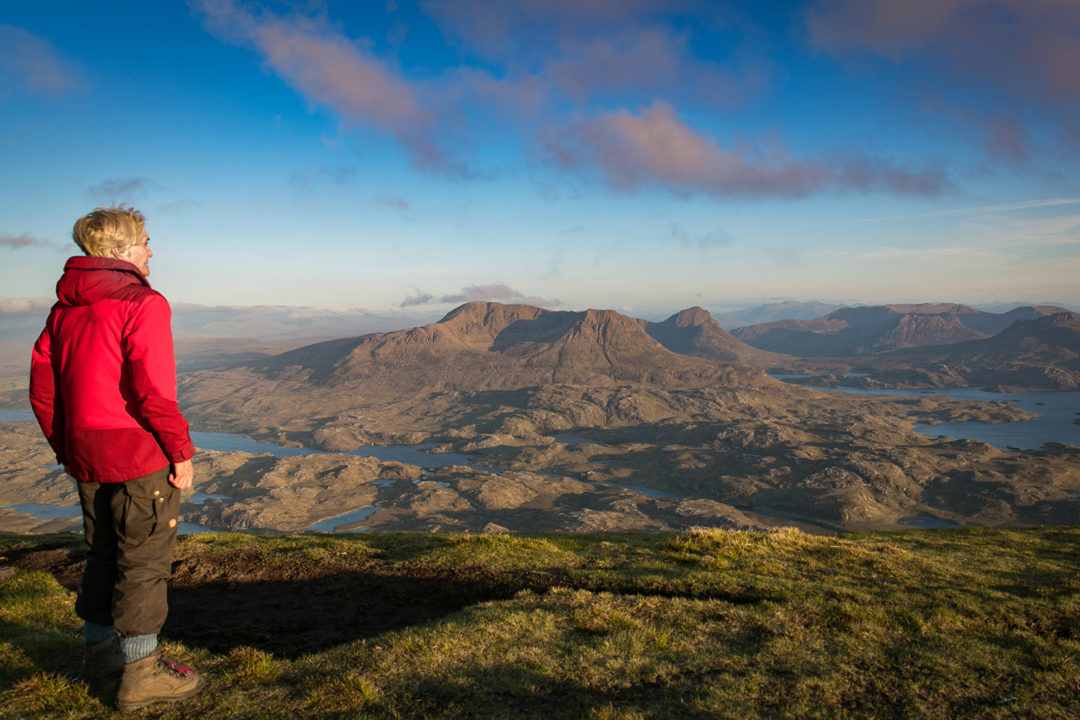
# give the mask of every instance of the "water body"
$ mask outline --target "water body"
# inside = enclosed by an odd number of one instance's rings
[[[1000,423],[978,422],[956,422],[937,425],[915,424],[916,431],[931,437],[944,436],[953,439],[966,439],[982,441],[1000,448],[1038,449],[1044,444],[1050,442],[1080,445],[1080,426],[1073,421],[1080,410],[1080,391],[1034,391],[1015,393],[1002,393],[973,389],[874,390],[856,388],[836,387],[823,390],[861,395],[904,397],[942,397],[965,400],[1009,402],[1038,416],[1029,421]]]
[[[223,502],[232,500],[229,496],[220,494],[204,493],[200,491],[195,491],[187,500],[187,502],[197,505],[202,505],[211,500]]]
[[[460,453],[431,453],[432,443],[414,445],[366,446],[355,450],[335,453],[363,457],[374,457],[383,461],[395,461],[430,469],[454,465],[475,465],[468,456]],[[279,458],[303,456],[329,452],[321,449],[305,447],[293,448],[260,441],[245,435],[233,433],[192,431],[190,436],[199,449],[226,451],[240,451],[255,454],[266,454]],[[80,506],[68,507],[28,503],[5,506],[44,520],[58,518],[75,518],[81,514]],[[310,526],[307,531],[333,533],[337,527],[361,521],[376,511],[377,507],[370,505],[323,520]],[[24,422],[35,420],[31,410],[24,409],[0,409],[0,422]],[[225,495],[197,491],[185,500],[198,506],[210,501],[229,503],[232,499]],[[180,522],[178,530],[181,535],[218,531],[195,523]],[[377,486],[386,487],[396,483],[393,479],[376,481]],[[349,531],[363,531],[363,528],[354,528]],[[449,486],[439,482],[440,486]]]
[[[361,521],[372,515],[378,508],[374,505],[367,505],[357,509],[328,518],[308,526],[304,531],[309,532],[334,533],[340,527]],[[347,532],[363,532],[368,529],[362,527],[348,528]]]
[[[81,516],[81,505],[65,506],[61,506],[49,504],[29,503],[22,503],[0,506],[3,509],[8,509],[29,514],[35,518],[44,520],[77,518]]]
[[[188,535],[209,533],[216,532],[224,532],[224,530],[212,528],[195,523],[181,522],[178,527],[178,535]]]
[[[453,465],[468,465],[472,462],[468,456],[460,453],[430,453],[433,443],[414,445],[367,446],[354,450],[335,453],[374,458],[385,461],[395,461],[427,468],[436,468]],[[201,449],[224,451],[241,451],[256,454],[267,454],[280,458],[330,452],[322,449],[305,447],[293,448],[259,441],[245,435],[234,433],[192,431],[191,436],[196,446]],[[0,422],[24,422],[35,420],[32,411],[27,409],[0,409]]]
[[[952,439],[967,439],[985,442],[1000,448],[1038,449],[1048,442],[1080,445],[1080,425],[1076,422],[1080,414],[1080,391],[1029,391],[1013,393],[1002,393],[969,388],[937,389],[869,389],[850,387],[820,387],[796,383],[819,391],[879,397],[942,397],[961,400],[1008,402],[1037,415],[1033,420],[1021,422],[993,423],[979,421],[947,423],[938,425],[916,424],[916,431],[930,437],[943,436]],[[800,381],[816,376],[806,374],[776,373],[769,376],[782,381]],[[865,373],[848,372],[849,377]]]
[[[655,499],[682,499],[683,496],[678,495],[665,491],[651,488],[641,485],[632,484],[621,486],[648,497]]]
[[[69,519],[73,520],[81,517],[81,509],[80,505],[67,506],[33,503],[22,503],[10,505],[0,506],[0,509],[10,509],[28,514],[37,519],[44,521],[59,519]],[[178,528],[178,535],[187,535],[221,531],[194,523],[180,522]]]
[[[571,447],[576,447],[588,443],[602,444],[588,438],[570,433],[556,433],[552,435],[555,440]]]
[[[416,445],[366,446],[350,451],[341,451],[333,453],[355,456],[372,457],[384,461],[395,461],[427,468],[436,468],[454,465],[468,465],[472,462],[468,456],[460,453],[429,453],[434,444],[427,443]],[[302,456],[313,454],[326,454],[331,451],[306,447],[293,448],[259,441],[242,434],[214,432],[191,432],[192,440],[199,449],[226,451],[241,451],[256,454],[268,454],[278,458]]]
[[[0,422],[16,422],[31,421],[35,420],[32,411],[28,409],[10,409],[0,408]]]

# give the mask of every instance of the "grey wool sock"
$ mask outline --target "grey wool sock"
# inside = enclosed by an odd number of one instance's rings
[[[130,663],[135,662],[144,658],[153,653],[157,646],[157,634],[151,634],[149,635],[143,635],[123,637],[120,640],[121,651],[124,657],[124,663]]]
[[[85,645],[94,645],[110,639],[115,635],[115,631],[112,625],[102,625],[90,622],[85,622],[83,630]]]

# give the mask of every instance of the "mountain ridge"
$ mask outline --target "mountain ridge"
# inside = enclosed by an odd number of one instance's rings
[[[993,336],[1019,321],[1032,319],[1064,310],[1050,306],[1022,306],[1005,313],[987,313],[966,305],[951,303],[922,303],[841,308],[815,320],[786,320],[734,329],[731,335],[758,349],[810,358],[872,355],[906,348],[954,344]]]

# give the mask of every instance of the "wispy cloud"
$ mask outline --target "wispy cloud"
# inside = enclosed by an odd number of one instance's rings
[[[384,196],[376,198],[375,203],[380,206],[394,210],[402,213],[406,213],[410,211],[412,206],[411,202],[406,198],[399,196]]]
[[[296,189],[306,189],[319,182],[328,182],[335,185],[345,185],[354,180],[358,172],[358,168],[354,165],[340,165],[336,166],[324,166],[312,171],[294,171],[289,176],[289,183]]]
[[[0,314],[9,315],[28,314],[32,314],[36,315],[48,309],[54,304],[55,300],[51,300],[46,298],[0,298]]]
[[[678,194],[702,193],[716,197],[801,197],[831,189],[863,192],[884,191],[900,194],[932,196],[940,194],[950,185],[942,172],[933,170],[915,172],[900,168],[882,160],[854,156],[827,161],[799,159],[776,153],[768,155],[742,153],[722,147],[717,142],[684,124],[670,105],[658,101],[637,114],[624,110],[605,114],[547,136],[547,148],[557,164],[565,168],[598,168],[612,188],[629,192],[647,186],[659,186]]]
[[[87,194],[95,200],[114,203],[119,202],[129,202],[148,190],[158,187],[154,181],[145,177],[126,177],[124,178],[114,178],[106,179],[87,188]]]
[[[12,88],[19,88],[43,95],[60,95],[82,88],[84,81],[83,74],[75,64],[68,60],[48,41],[21,28],[10,25],[0,25],[0,72],[3,85]]]
[[[695,249],[700,252],[706,252],[712,250],[731,246],[734,241],[728,233],[719,228],[703,233],[690,233],[678,223],[672,223],[669,228],[672,239],[683,249]]]
[[[521,0],[511,3],[493,3],[486,0],[429,0],[423,5],[448,35],[464,42],[470,50],[490,59],[525,58],[555,46],[567,46],[602,33],[612,34],[647,23],[663,15],[694,16],[702,4],[677,0],[560,0]]]
[[[956,216],[956,217],[1003,214],[1032,210],[1080,205],[1080,197],[1074,198],[1063,197],[1039,199],[1009,203],[991,204],[958,208],[952,208],[908,215],[861,219],[857,222],[875,223]]]
[[[402,308],[432,304],[436,298],[432,294],[416,291],[413,295],[406,297],[398,306]]]
[[[1013,106],[1042,111],[1068,135],[1071,128],[1080,127],[1080,25],[1080,4],[1067,0],[813,0],[805,16],[812,44],[836,56],[872,55],[907,64],[917,63],[934,87],[951,86],[962,93],[946,92],[951,102],[956,102],[973,87],[990,91],[1010,101]],[[1023,127],[1015,120],[1011,126],[990,126],[985,147],[991,157],[1014,165],[1026,156]]]
[[[61,247],[58,243],[47,240],[41,239],[26,233],[19,234],[0,234],[0,247],[10,250],[18,250],[36,247],[42,247],[52,249],[58,249]]]
[[[434,117],[423,106],[413,86],[395,69],[320,19],[299,16],[283,17],[267,12],[251,13],[230,0],[195,0],[193,5],[202,15],[213,32],[231,41],[254,48],[272,71],[313,103],[329,108],[347,123],[373,127],[392,135],[407,148],[414,163],[422,168],[455,174],[464,172],[434,141]]]
[[[418,291],[400,303],[400,307],[406,307],[433,304],[458,304],[470,302],[489,301],[496,301],[552,307],[562,305],[561,300],[528,295],[514,289],[503,283],[493,283],[495,284],[466,286],[459,292],[435,296],[431,294]]]

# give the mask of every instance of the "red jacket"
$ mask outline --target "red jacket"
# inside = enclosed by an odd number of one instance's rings
[[[33,349],[29,395],[35,415],[58,460],[78,481],[110,483],[131,480],[191,458],[195,452],[186,422],[178,407],[170,308],[164,296],[154,290],[133,264],[123,261],[94,257],[71,257],[57,286],[58,303],[53,306],[45,327]]]

